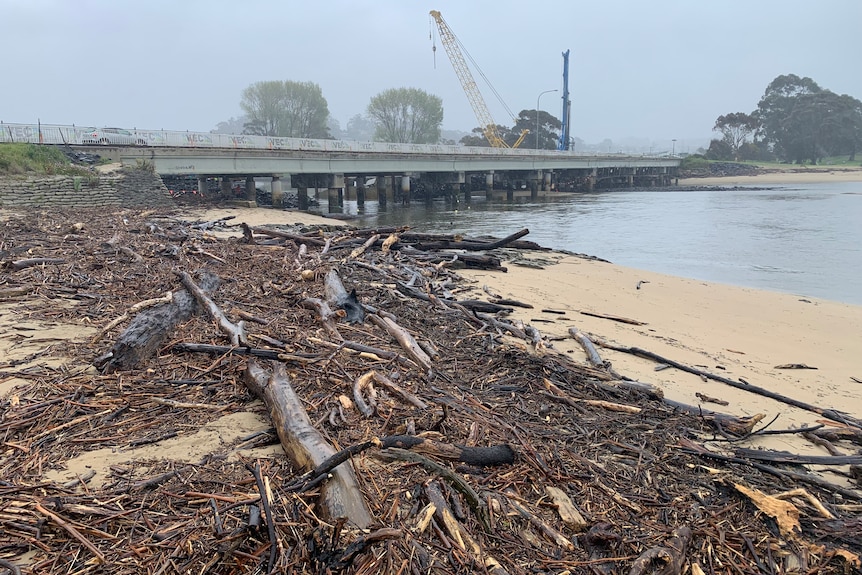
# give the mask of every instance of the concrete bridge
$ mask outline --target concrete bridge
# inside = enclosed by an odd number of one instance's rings
[[[332,207],[342,206],[345,195],[361,201],[376,199],[380,202],[462,194],[467,202],[475,191],[481,191],[489,198],[529,195],[532,199],[556,191],[589,191],[599,187],[643,187],[668,185],[675,179],[680,160],[675,157],[592,155],[546,150],[481,148],[456,145],[428,145],[287,138],[185,132],[103,129],[68,126],[0,124],[0,141],[24,141],[72,146],[96,153],[127,165],[151,165],[160,176],[193,176],[197,178],[199,191],[206,192],[212,179],[217,178],[224,193],[229,195],[237,179],[246,191],[246,200],[254,201],[255,179],[270,178],[274,206],[282,205],[285,187],[296,188],[300,210],[307,207],[309,187],[317,193],[325,189]]]

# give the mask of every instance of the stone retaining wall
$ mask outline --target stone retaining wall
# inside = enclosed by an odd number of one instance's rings
[[[141,207],[171,206],[176,204],[159,176],[152,171],[129,168],[124,168],[119,171],[106,174],[94,174],[89,178],[85,176],[0,176],[0,207],[91,207],[108,206]]]

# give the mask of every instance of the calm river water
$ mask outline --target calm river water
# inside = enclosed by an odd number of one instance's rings
[[[344,213],[358,214],[357,226],[409,225],[416,231],[502,237],[526,227],[531,231],[526,238],[547,247],[594,255],[624,266],[691,278],[790,293],[862,305],[862,183],[842,182],[838,183],[777,186],[768,190],[678,191],[608,191],[508,204],[476,198],[469,204],[447,204],[439,200],[430,206],[416,202],[407,208],[391,202],[386,211],[378,211],[377,202],[367,202],[363,210],[357,210],[356,202],[345,202]]]

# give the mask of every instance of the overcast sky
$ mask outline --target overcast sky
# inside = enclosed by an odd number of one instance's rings
[[[240,94],[249,84],[263,80],[313,81],[320,85],[332,115],[344,127],[353,115],[363,113],[371,97],[388,88],[416,87],[442,97],[445,114],[442,128],[469,131],[478,124],[438,37],[435,68],[428,10],[437,9],[514,113],[535,108],[540,91],[560,89],[541,97],[541,109],[561,117],[562,51],[570,49],[570,86],[572,105],[572,134],[588,142],[631,137],[650,139],[660,148],[676,137],[681,152],[688,140],[709,138],[718,114],[754,110],[768,83],[780,74],[809,76],[825,88],[862,99],[862,0],[627,0],[479,0],[318,0],[0,0],[0,121],[46,123],[209,131],[219,122],[240,115]],[[496,123],[511,125],[505,109],[473,70]]]

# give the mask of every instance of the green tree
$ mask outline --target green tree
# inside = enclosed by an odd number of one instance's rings
[[[712,160],[720,160],[725,161],[732,160],[734,157],[733,151],[729,143],[724,139],[712,139],[709,148],[704,154],[707,159]]]
[[[462,137],[458,142],[465,146],[478,147],[490,147],[490,144],[486,138],[481,127],[477,127],[472,130],[470,134]],[[502,126],[498,126],[498,131],[506,129]]]
[[[261,81],[248,86],[242,93],[240,106],[248,118],[245,127],[245,133],[285,137],[330,138],[327,122],[329,116],[328,105],[319,86],[312,82],[288,81]]]
[[[367,114],[376,123],[375,140],[391,142],[424,144],[437,143],[440,138],[440,128],[443,118],[442,99],[420,89],[412,88],[398,88],[385,90],[371,99],[367,109]]]
[[[373,141],[376,128],[374,121],[365,116],[360,114],[356,114],[349,119],[347,124],[346,135],[348,139],[360,141]]]
[[[840,95],[839,111],[836,114],[839,128],[836,136],[840,150],[849,154],[848,161],[855,161],[857,152],[862,148],[862,101],[847,95]]]
[[[514,126],[504,138],[510,146],[514,144],[524,130],[528,130],[528,134],[520,147],[536,149],[555,149],[560,136],[562,125],[561,121],[547,112],[540,110],[522,110],[516,120]],[[537,113],[539,122],[537,131]]]
[[[797,160],[800,151],[805,145],[799,141],[806,129],[797,123],[800,118],[798,108],[805,98],[821,92],[822,88],[811,78],[802,78],[794,74],[777,76],[767,87],[754,114],[760,124],[760,135],[772,145],[777,156],[785,161]],[[797,122],[789,121],[795,113]]]
[[[760,123],[760,132],[764,139],[772,145],[777,156],[784,160],[800,163],[808,161],[816,163],[825,156],[848,153],[852,159],[862,143],[862,102],[848,95],[840,95],[822,88],[810,78],[801,78],[795,75],[784,75],[778,77],[770,83],[759,103],[755,114]]]
[[[527,134],[518,148],[535,149],[537,138],[536,128],[537,110],[521,110],[512,127],[496,125],[497,132],[503,140],[509,147],[513,147],[521,137],[522,133],[526,130]],[[556,149],[556,145],[559,138],[559,131],[562,125],[560,120],[545,111],[538,111],[539,122],[538,143],[538,149]],[[461,138],[460,143],[467,146],[489,147],[490,145],[481,127],[475,127],[470,134]]]
[[[242,93],[240,105],[246,115],[247,119],[244,128],[247,133],[275,136],[279,135],[281,115],[281,104],[283,83],[279,81],[261,81],[248,86]]]
[[[477,147],[490,147],[490,143],[487,139],[482,128],[483,127],[477,127],[472,130],[470,134],[462,137],[459,141],[462,145]],[[512,137],[512,129],[501,125],[497,124],[496,129],[501,138],[508,143],[516,141],[518,136]]]
[[[734,159],[738,160],[740,155],[740,149],[747,141],[758,129],[758,124],[757,120],[753,115],[739,112],[719,116],[716,121],[713,130],[721,133],[725,142],[729,145]]]

